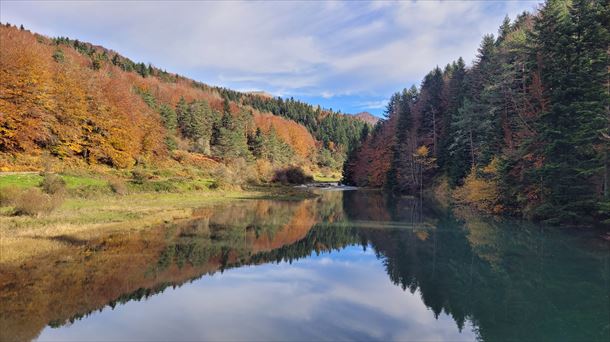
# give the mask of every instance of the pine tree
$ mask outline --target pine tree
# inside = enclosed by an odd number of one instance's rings
[[[248,145],[251,152],[255,158],[260,159],[268,159],[268,152],[266,149],[266,143],[264,135],[260,129],[261,128],[257,128],[255,134],[248,136]]]
[[[412,159],[415,148],[409,138],[412,133],[413,123],[411,108],[418,96],[418,89],[413,85],[409,90],[405,89],[399,94],[395,94],[394,99],[395,103],[392,104],[393,115],[397,116],[396,136],[395,141],[392,146],[393,150],[391,164],[387,173],[385,185],[388,190],[394,193],[404,192],[413,188],[416,184],[416,179],[407,180],[409,176],[413,176],[414,174]]]
[[[176,129],[177,125],[177,116],[175,110],[166,104],[162,104],[159,108],[161,117],[163,121],[164,126],[170,131],[172,131]]]
[[[464,177],[466,168],[465,164],[468,160],[468,155],[461,145],[454,144],[454,138],[457,128],[455,122],[459,121],[459,110],[463,104],[466,92],[465,80],[466,74],[465,62],[459,57],[458,61],[453,63],[451,67],[451,74],[448,86],[447,102],[445,114],[443,118],[443,126],[446,127],[446,131],[441,138],[441,149],[438,162],[439,166],[447,172],[451,185],[455,185]]]
[[[181,97],[176,105],[175,110],[176,115],[177,119],[177,124],[180,131],[183,136],[187,136],[189,128],[190,122],[190,114],[189,107],[184,97]]]
[[[421,119],[421,123],[418,130],[418,137],[421,144],[431,145],[432,153],[435,157],[440,149],[439,145],[439,141],[442,125],[442,118],[444,110],[442,100],[442,91],[444,83],[442,71],[437,67],[432,71],[426,75],[422,84],[420,104],[419,102]]]
[[[603,164],[601,155],[596,152],[595,146],[601,143],[601,133],[607,129],[606,106],[607,102],[606,91],[608,57],[607,54],[608,30],[601,25],[602,1],[588,1],[574,0],[571,6],[567,1],[551,0],[546,3],[536,23],[536,38],[542,62],[541,74],[550,106],[540,117],[537,128],[540,133],[537,137],[538,152],[545,162],[534,174],[541,179],[543,204],[538,207],[537,214],[551,223],[566,222],[577,222],[593,217],[597,196],[593,179],[602,172]]]
[[[239,115],[233,118],[231,114],[227,112],[225,112],[215,133],[214,141],[215,145],[213,149],[214,154],[222,158],[228,159],[243,158],[247,160],[251,159],[252,155],[248,147],[248,127],[253,115],[242,110]]]

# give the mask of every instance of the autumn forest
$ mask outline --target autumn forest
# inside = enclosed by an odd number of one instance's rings
[[[548,223],[587,224],[609,220],[609,177],[608,8],[602,0],[551,1],[547,1],[536,14],[526,12],[513,19],[507,17],[496,35],[484,35],[472,66],[460,59],[432,69],[420,83],[391,95],[384,118],[376,124],[291,98],[274,97],[262,92],[242,92],[211,86],[141,62],[136,62],[103,47],[66,37],[50,38],[4,22],[0,31],[2,44],[0,98],[0,170],[5,171],[39,171],[51,167],[58,170],[85,169],[124,175],[134,170],[170,169],[191,168],[233,184],[287,180],[285,175],[278,178],[278,169],[295,168],[306,176],[316,174],[322,179],[341,179],[344,184],[385,189],[389,195],[432,195],[441,201],[470,206],[483,212],[523,217]]]
[[[374,128],[350,154],[344,170],[345,182],[361,186],[382,187],[393,193],[417,193],[424,187],[443,197],[452,192],[452,199],[490,213],[502,213],[552,223],[583,224],[610,218],[609,177],[610,173],[609,50],[609,8],[606,1],[571,1],[546,1],[538,13],[524,13],[512,20],[507,17],[496,34],[483,36],[474,64],[468,67],[461,58],[429,72],[420,84],[393,94],[386,110],[386,119]]]
[[[343,1],[33,1],[0,1],[0,341],[544,341],[610,341],[610,12],[609,0],[471,1],[467,0]]]

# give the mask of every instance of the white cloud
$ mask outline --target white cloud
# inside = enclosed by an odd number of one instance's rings
[[[382,99],[384,100],[368,101],[362,102],[358,104],[358,107],[364,109],[381,109],[385,108],[388,101],[387,99]]]
[[[91,2],[42,1],[38,2],[0,2],[2,22],[22,23],[33,30],[52,35],[66,35],[104,45],[123,53],[134,59],[149,62],[171,71],[176,71],[209,83],[241,88],[263,89],[275,93],[307,94],[328,97],[346,94],[386,96],[390,92],[419,81],[427,71],[437,65],[443,65],[461,56],[471,62],[483,33],[494,33],[506,12],[512,15],[533,7],[533,2],[433,1],[353,3],[336,2]]]

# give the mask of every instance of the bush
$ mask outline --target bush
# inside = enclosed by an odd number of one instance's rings
[[[59,175],[50,173],[44,173],[43,176],[44,177],[40,185],[45,193],[50,194],[61,194],[65,193],[66,189],[66,183]]]
[[[144,171],[142,170],[134,170],[131,172],[132,176],[132,182],[136,184],[144,184],[150,177],[149,178],[150,175]]]
[[[32,188],[22,192],[14,201],[15,213],[17,215],[23,215],[38,216],[42,214],[47,214],[59,207],[63,202],[63,195],[59,193],[56,193],[52,195],[47,194],[36,188]]]
[[[13,206],[15,202],[18,197],[22,192],[22,190],[15,186],[9,186],[1,189],[0,190],[0,207]]]
[[[238,187],[242,185],[242,179],[239,174],[232,169],[224,165],[219,165],[214,171],[212,175],[214,179],[214,181],[210,187],[210,188],[215,189],[224,189]]]
[[[128,189],[126,183],[123,181],[119,179],[113,179],[109,181],[109,185],[112,191],[116,194],[121,195],[125,195],[128,193]]]
[[[313,177],[305,173],[300,167],[292,166],[276,171],[272,181],[279,182],[283,184],[303,184],[313,182]]]
[[[453,199],[459,203],[469,205],[484,212],[497,214],[502,212],[504,208],[499,203],[500,196],[497,181],[497,170],[498,160],[494,159],[490,164],[481,170],[479,175],[475,168],[472,169],[466,178],[463,185],[455,189],[453,193]]]
[[[256,172],[258,176],[258,180],[264,182],[268,182],[272,180],[273,178],[273,165],[268,160],[264,159],[258,159],[255,164],[256,168]]]
[[[156,181],[147,181],[142,184],[138,184],[136,187],[137,191],[152,192],[179,192],[180,190],[174,183],[174,181],[170,180],[160,180]]]
[[[253,165],[249,164],[242,158],[237,158],[227,165],[220,164],[215,170],[211,176],[215,179],[214,183],[210,186],[212,189],[223,188],[223,189],[238,188],[249,182],[258,182],[257,170]]]

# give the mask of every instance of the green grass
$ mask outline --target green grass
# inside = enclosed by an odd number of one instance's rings
[[[65,175],[61,175],[62,179],[66,182],[67,189],[73,189],[81,187],[104,187],[108,185],[108,181],[101,179],[82,176]]]
[[[26,174],[14,174],[0,175],[0,188],[12,186],[23,188],[38,187],[43,177],[36,173]]]
[[[22,174],[8,174],[4,175],[0,174],[0,188],[10,186],[14,186],[22,188],[38,187],[44,178],[37,173],[24,173]],[[66,175],[59,175],[66,183],[67,189],[75,189],[83,187],[106,187],[108,184],[106,180],[84,176]]]
[[[186,179],[187,178],[167,178],[169,179],[149,180],[142,184],[134,184],[126,180],[132,192],[184,192],[188,191],[209,189],[214,182],[214,179],[208,178]],[[73,175],[59,175],[66,183],[67,190],[72,190],[71,193],[75,195],[82,195],[87,193],[104,192],[109,191],[109,185],[106,179],[89,176]],[[38,187],[44,178],[37,173],[23,173],[19,174],[0,174],[0,189],[6,187],[13,186],[21,188],[27,188]]]

